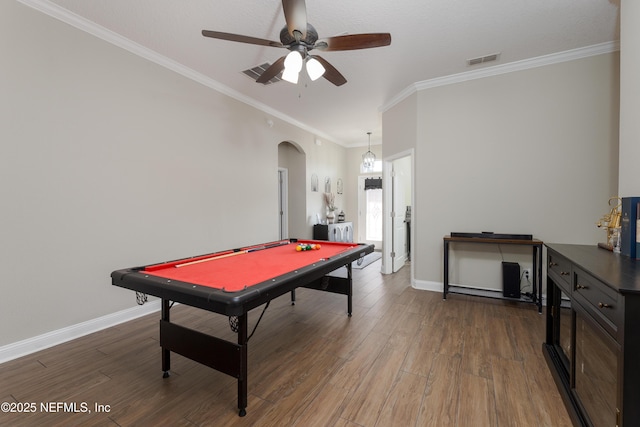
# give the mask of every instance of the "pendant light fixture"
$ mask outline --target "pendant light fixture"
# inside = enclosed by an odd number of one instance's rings
[[[362,155],[362,161],[364,171],[373,171],[373,169],[376,158],[375,154],[371,151],[371,132],[367,132],[368,136],[368,151]]]

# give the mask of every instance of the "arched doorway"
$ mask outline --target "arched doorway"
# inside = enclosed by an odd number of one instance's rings
[[[306,237],[309,233],[306,218],[306,154],[298,144],[292,142],[284,141],[278,145],[278,171],[279,217],[280,238],[288,238],[292,237],[297,238]]]

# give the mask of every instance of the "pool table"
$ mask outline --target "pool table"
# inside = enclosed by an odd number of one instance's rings
[[[346,295],[348,316],[352,311],[352,284],[351,263],[374,251],[374,245],[337,242],[288,239],[280,241],[271,242],[145,266],[117,270],[111,273],[113,285],[161,298],[160,343],[162,350],[162,367],[165,379],[170,374],[170,352],[175,352],[238,379],[238,415],[245,416],[247,403],[247,353],[249,337],[248,328],[248,314],[250,310],[265,304],[264,311],[271,300],[289,292],[294,304],[296,288],[303,287]],[[173,301],[228,316],[230,325],[237,334],[237,344],[170,322],[170,311]],[[346,266],[346,278],[328,274]],[[303,246],[306,250],[298,250],[298,244]]]

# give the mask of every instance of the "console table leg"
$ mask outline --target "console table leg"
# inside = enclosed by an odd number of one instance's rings
[[[537,245],[533,247],[533,286],[534,286],[533,290],[534,296],[537,300],[536,302],[538,307],[538,313],[542,314],[542,260],[542,245]],[[535,293],[537,288],[537,294]]]
[[[446,239],[444,242],[444,260],[443,283],[443,299],[446,300],[447,295],[448,291],[449,275],[449,243]]]

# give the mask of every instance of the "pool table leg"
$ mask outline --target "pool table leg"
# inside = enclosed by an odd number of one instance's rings
[[[238,377],[238,402],[239,416],[243,418],[246,414],[246,408],[248,403],[247,398],[247,385],[248,381],[247,376],[247,362],[248,330],[248,312],[238,316],[238,344],[240,347],[240,356],[241,361],[240,366],[240,373]]]
[[[291,305],[295,305],[295,301],[296,297],[295,296],[295,289],[291,291]]]
[[[352,265],[353,264],[349,263],[346,266],[347,270],[348,286],[348,316],[351,317],[352,315]]]
[[[170,350],[163,347],[162,350],[162,362],[163,378],[168,378],[170,375]],[[161,315],[161,319],[168,322],[170,321],[170,301],[166,299],[162,299]]]

